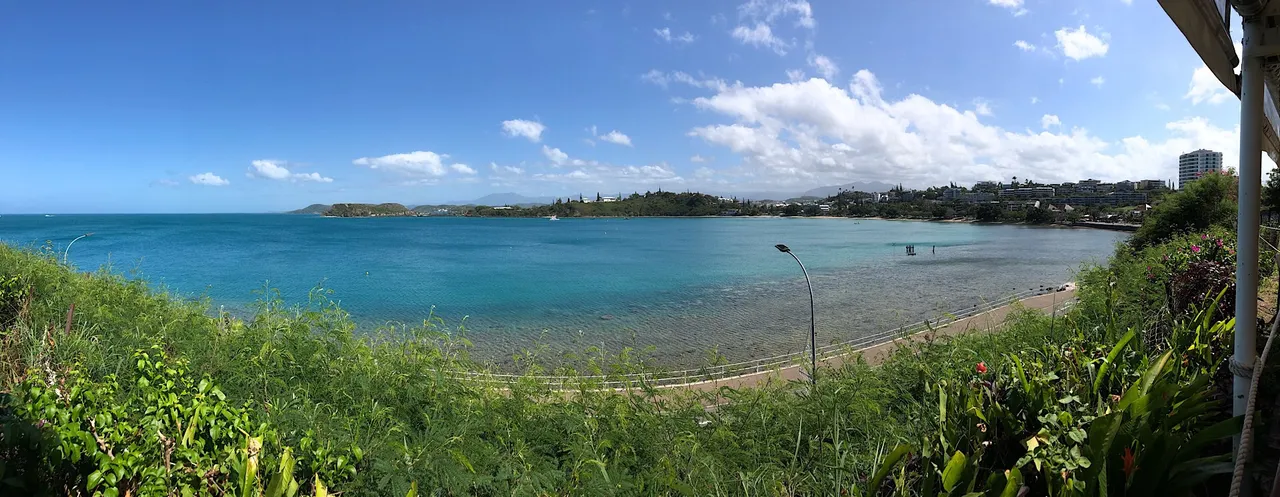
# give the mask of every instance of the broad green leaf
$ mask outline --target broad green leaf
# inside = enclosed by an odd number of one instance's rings
[[[942,475],[942,483],[945,491],[950,492],[957,486],[964,472],[967,459],[965,455],[960,451],[956,451],[945,468]]]
[[[1093,392],[1095,396],[1099,394],[1103,382],[1111,366],[1123,349],[1136,335],[1136,330],[1131,328],[1119,341],[1111,350],[1104,361],[1100,366],[1093,385]]]
[[[410,488],[405,497],[417,497],[418,493],[418,487],[416,481],[413,481]]]
[[[898,446],[886,456],[884,460],[873,476],[868,487],[869,494],[874,495],[879,489],[884,479],[893,468],[895,466],[904,459],[911,450],[909,445],[903,444]]]
[[[1023,478],[1020,472],[1017,468],[1006,471],[1006,483],[1000,497],[1016,497],[1023,484]]]
[[[1179,451],[1179,457],[1183,456],[1196,454],[1203,445],[1213,441],[1239,434],[1243,426],[1243,415],[1222,421],[1197,432]]]

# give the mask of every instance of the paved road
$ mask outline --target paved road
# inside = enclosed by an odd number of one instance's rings
[[[900,345],[910,342],[917,342],[938,336],[954,336],[962,333],[991,331],[1002,325],[1006,319],[1018,306],[1047,313],[1054,308],[1060,309],[1074,298],[1076,292],[1073,288],[1054,293],[1027,298],[1015,304],[1002,307],[956,321],[930,332],[924,332],[855,351],[850,355],[839,356],[820,361],[819,368],[840,366],[847,360],[855,360],[860,355],[870,364],[880,364]],[[685,384],[667,385],[659,388],[705,391],[715,391],[723,387],[738,389],[759,386],[768,382],[795,380],[808,378],[802,366],[796,365],[776,370]]]

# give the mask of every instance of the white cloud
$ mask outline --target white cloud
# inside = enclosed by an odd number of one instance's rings
[[[542,150],[543,155],[555,165],[561,165],[568,161],[568,155],[557,148],[553,148],[543,145]]]
[[[1030,97],[1030,103],[1033,105],[1037,104],[1040,101],[1038,97],[1034,96]]]
[[[667,88],[670,83],[675,82],[686,84],[692,87],[713,89],[720,91],[728,87],[725,81],[717,78],[709,78],[699,79],[680,71],[665,73],[656,69],[653,69],[641,75],[641,79],[662,87]]]
[[[524,174],[525,170],[519,167],[507,165],[499,165],[491,161],[490,166],[491,171],[495,173],[518,175]]]
[[[1095,77],[1090,80],[1090,83],[1098,87],[1102,87],[1105,82],[1105,78],[1100,75]]]
[[[1058,116],[1050,114],[1045,114],[1041,120],[1042,128],[1047,129],[1053,126],[1061,127],[1061,122]]]
[[[1164,178],[1176,174],[1177,155],[1202,147],[1232,153],[1239,132],[1216,128],[1200,117],[1167,123],[1168,137],[1158,142],[1139,136],[1108,140],[1079,127],[1052,131],[1013,131],[982,123],[975,112],[961,110],[913,93],[898,100],[887,100],[875,75],[865,70],[856,73],[847,87],[838,87],[820,79],[758,87],[732,87],[693,101],[693,106],[728,120],[695,127],[687,134],[736,154],[741,163],[717,170],[717,178],[734,178],[740,188],[775,188],[856,181],[882,181],[917,186],[942,184],[951,181],[965,183],[1019,176],[1045,181],[1073,181],[1089,177],[1112,181],[1125,179]]]
[[[1018,40],[1014,42],[1014,46],[1025,52],[1030,52],[1036,49],[1035,45],[1023,40]]]
[[[288,180],[296,182],[303,181],[329,183],[334,182],[332,178],[322,176],[318,173],[291,173],[285,165],[287,162],[276,160],[260,159],[251,161],[251,164],[246,175],[251,178],[257,178],[281,181]]]
[[[459,163],[455,163],[450,166],[453,170],[459,173],[469,175],[473,175],[477,172],[472,168],[465,164]]]
[[[810,4],[804,0],[751,0],[739,7],[739,13],[741,17],[754,19],[772,25],[778,18],[792,16],[796,18],[795,26],[812,29],[817,25],[813,16]]]
[[[1061,50],[1063,55],[1077,61],[1093,57],[1103,57],[1108,52],[1109,46],[1105,39],[1110,38],[1106,32],[1101,33],[1101,38],[1087,32],[1086,28],[1082,24],[1075,31],[1064,27],[1054,32],[1057,40],[1057,47]]]
[[[1193,104],[1199,104],[1205,102],[1212,104],[1218,104],[1235,98],[1234,94],[1224,87],[1210,69],[1203,65],[1193,72],[1189,89],[1184,98],[1191,100]]]
[[[690,157],[690,162],[697,163],[705,163],[713,161],[715,159],[712,157],[705,157],[696,154]]]
[[[368,157],[360,158],[353,161],[355,165],[384,170],[407,176],[422,176],[435,177],[444,176],[447,172],[442,161],[449,156],[445,154],[439,154],[429,151],[416,151],[408,153],[395,154],[372,158]]]
[[[653,29],[658,38],[668,43],[680,43],[687,44],[695,41],[696,37],[687,31],[681,35],[673,35],[670,29],[666,27],[659,29]]]
[[[191,183],[200,185],[211,186],[224,186],[229,185],[229,181],[209,172],[193,175],[188,178]]]
[[[805,79],[805,75],[804,71],[796,69],[791,69],[786,71],[787,76],[789,81],[794,82],[800,81]]]
[[[289,178],[291,174],[286,168],[282,166],[280,161],[268,160],[252,160],[250,170],[250,176],[276,180],[284,180]]]
[[[974,99],[974,111],[977,115],[984,116],[989,116],[994,115],[990,107],[989,102],[983,99]]]
[[[632,146],[632,142],[628,136],[616,130],[613,130],[608,133],[597,136],[600,140],[620,145],[628,146]]]
[[[744,44],[748,44],[753,46],[769,48],[779,55],[785,55],[789,44],[783,40],[774,35],[769,25],[762,22],[757,22],[754,27],[750,28],[741,25],[736,27],[732,32],[732,36]]]
[[[505,135],[512,137],[523,137],[534,143],[541,141],[541,134],[545,131],[546,127],[539,122],[519,119],[508,120],[503,121],[502,125]]]
[[[291,175],[290,179],[297,181],[305,181],[323,183],[332,183],[333,179],[329,177],[325,177],[316,172],[309,173],[295,173]]]
[[[1015,17],[1024,15],[1029,12],[1024,8],[1023,9],[1024,0],[989,0],[989,4],[1009,9],[1013,13]]]
[[[839,71],[838,66],[826,56],[811,54],[808,58],[808,64],[829,80],[833,80]]]

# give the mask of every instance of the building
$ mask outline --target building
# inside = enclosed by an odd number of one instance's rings
[[[945,188],[942,193],[942,197],[944,200],[951,201],[958,200],[964,192],[959,188]]]
[[[1000,189],[1002,185],[998,182],[994,181],[981,181],[974,184],[973,190],[977,191],[981,190],[994,192]]]
[[[1140,191],[1161,190],[1168,188],[1164,180],[1142,180],[1137,182],[1136,189]]]
[[[1114,184],[1114,191],[1119,192],[1127,192],[1135,190],[1135,183],[1127,180],[1123,180]]]
[[[1179,188],[1183,188],[1188,184],[1206,173],[1213,171],[1217,172],[1223,170],[1222,153],[1203,149],[1180,155],[1178,168]]]
[[[1046,186],[1038,187],[1005,188],[999,191],[999,196],[1003,198],[1009,197],[1020,198],[1051,198],[1055,196],[1055,188]]]
[[[993,201],[995,198],[995,194],[983,191],[985,192],[971,192],[962,194],[960,198],[964,201],[970,203],[980,203]]]
[[[1090,179],[1082,180],[1077,183],[1076,191],[1083,193],[1094,193],[1099,191],[1100,180]]]

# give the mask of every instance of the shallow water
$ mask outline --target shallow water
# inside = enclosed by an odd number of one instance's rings
[[[392,218],[343,219],[286,215],[65,215],[53,216],[0,216],[0,242],[33,247],[50,241],[59,252],[78,234],[94,232],[74,245],[69,260],[83,270],[110,264],[116,272],[135,273],[184,296],[208,295],[217,305],[246,310],[266,285],[278,289],[287,302],[305,302],[308,291],[322,284],[361,325],[371,326],[388,321],[419,322],[433,310],[454,325],[463,317],[477,357],[499,359],[540,342],[558,350],[603,344],[611,348],[626,345],[655,346],[664,363],[697,366],[713,348],[732,361],[802,350],[808,337],[808,294],[797,262],[773,248],[778,242],[789,245],[809,269],[817,302],[818,333],[822,344],[847,340],[1026,290],[1068,281],[1083,261],[1102,261],[1125,234],[1095,230],[973,224],[836,219],[725,218],[542,219]],[[915,257],[904,255],[908,243],[917,246]]]

